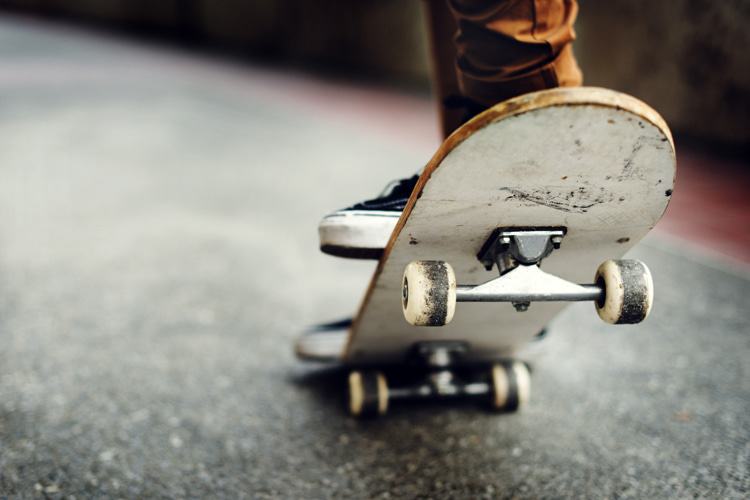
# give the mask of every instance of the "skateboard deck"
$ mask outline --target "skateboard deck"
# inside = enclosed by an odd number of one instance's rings
[[[566,302],[532,302],[526,312],[520,312],[510,303],[458,303],[452,322],[439,328],[413,326],[404,319],[402,295],[404,269],[411,261],[445,261],[453,267],[458,285],[478,285],[498,276],[497,268],[488,271],[478,257],[493,233],[502,230],[556,228],[565,233],[558,247],[541,261],[541,270],[574,283],[591,283],[600,263],[622,256],[651,230],[663,214],[672,193],[675,175],[675,155],[672,137],[664,120],[653,109],[635,98],[609,90],[585,87],[542,91],[518,97],[495,106],[463,125],[444,142],[423,171],[383,254],[359,310],[337,355],[341,363],[354,366],[406,364],[419,343],[462,342],[461,363],[482,363],[515,358],[565,306]]]

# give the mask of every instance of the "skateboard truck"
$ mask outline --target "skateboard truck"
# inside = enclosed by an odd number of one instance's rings
[[[555,249],[559,249],[566,232],[566,228],[532,229],[502,229],[498,228],[492,234],[477,257],[489,272],[493,266],[497,265],[500,276],[507,275],[501,283],[497,278],[478,287],[464,286],[457,287],[457,301],[509,301],[520,312],[526,312],[532,301],[553,300],[551,297],[561,293],[563,297],[556,300],[598,300],[601,289],[584,290],[578,285],[574,285],[559,279],[549,280],[552,276],[541,271],[538,266]],[[548,291],[540,296],[529,295],[528,292],[535,289]],[[509,274],[520,268],[526,270]],[[512,296],[509,300],[503,298]]]
[[[515,411],[528,399],[530,391],[530,376],[528,366],[520,361],[496,362],[484,370],[484,375],[469,381],[472,376],[476,376],[478,372],[474,370],[458,375],[454,367],[469,347],[464,341],[429,341],[416,343],[414,351],[415,357],[428,369],[427,373],[419,382],[403,387],[394,387],[389,385],[384,373],[376,370],[353,371],[349,378],[349,399],[350,413],[357,417],[383,415],[387,410],[389,401],[399,399],[427,399],[451,397],[469,397],[486,399],[492,408],[503,411]]]
[[[390,398],[408,398],[446,396],[481,395],[490,393],[486,383],[467,384],[458,378],[450,368],[455,364],[466,351],[468,347],[465,342],[455,341],[431,341],[418,343],[415,347],[415,355],[430,371],[422,382],[410,387],[399,389],[390,389],[389,394]]]
[[[543,259],[559,248],[566,233],[565,228],[495,229],[477,257],[487,270],[497,265],[500,276],[479,285],[457,285],[454,271],[448,263],[441,261],[418,261],[410,263],[405,270],[402,289],[402,302],[404,314],[408,322],[416,326],[441,326],[449,323],[453,316],[456,302],[511,302],[518,312],[527,311],[531,302],[542,301],[594,301],[599,316],[606,322],[617,324],[642,322],[649,313],[653,298],[653,281],[649,270],[642,262],[634,260],[607,261],[600,266],[596,273],[593,284],[577,284],[545,272],[539,267]]]
[[[495,263],[501,276],[478,286],[457,286],[457,301],[466,302],[511,302],[518,312],[525,312],[533,301],[575,301],[600,300],[604,291],[596,285],[577,285],[542,271],[539,266],[542,260],[552,253],[553,249],[559,249],[566,230],[564,228],[521,230],[495,230],[477,257],[489,272]]]

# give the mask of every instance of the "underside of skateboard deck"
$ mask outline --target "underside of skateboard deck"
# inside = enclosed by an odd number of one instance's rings
[[[528,395],[528,369],[518,361],[523,349],[531,343],[569,300],[592,300],[605,321],[632,323],[643,320],[651,306],[652,286],[648,269],[640,263],[617,260],[659,222],[672,193],[675,173],[674,147],[668,127],[656,112],[635,98],[603,89],[577,88],[537,92],[499,104],[464,125],[448,138],[425,168],[382,256],[357,316],[349,329],[338,361],[360,368],[422,363],[431,370],[427,381],[408,389],[390,389],[383,374],[374,370],[354,371],[350,383],[354,412],[384,412],[389,398],[400,395],[488,394],[496,407],[515,409]],[[458,383],[451,376],[451,366],[489,365],[484,381]],[[441,325],[436,328],[414,325]]]

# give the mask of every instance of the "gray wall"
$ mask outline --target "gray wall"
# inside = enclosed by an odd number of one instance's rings
[[[581,0],[581,13],[577,27],[579,37],[574,48],[584,71],[585,83],[617,89],[641,98],[661,112],[675,130],[697,136],[735,143],[750,142],[750,7],[748,0],[673,0],[661,2],[649,0]]]
[[[750,3],[746,0],[673,0],[665,3],[648,0],[579,0],[581,5],[575,50],[584,71],[585,83],[620,90],[639,97],[662,113],[675,131],[697,139],[747,147],[750,143],[750,29]],[[298,63],[336,67],[404,82],[425,84],[429,76],[421,0],[0,0],[0,6],[53,16],[60,15],[118,27],[146,29],[179,38],[218,44],[243,52]]]

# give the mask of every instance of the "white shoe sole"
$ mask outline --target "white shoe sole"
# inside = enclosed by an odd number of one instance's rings
[[[295,353],[298,358],[311,361],[328,362],[333,362],[340,361],[345,352],[346,346],[348,339],[348,329],[331,332],[319,332],[304,335],[297,339],[295,343]]]
[[[353,210],[339,212],[326,216],[319,225],[320,247],[323,252],[338,256],[352,258],[377,259],[382,253],[400,217],[400,212],[376,211],[357,211]]]

